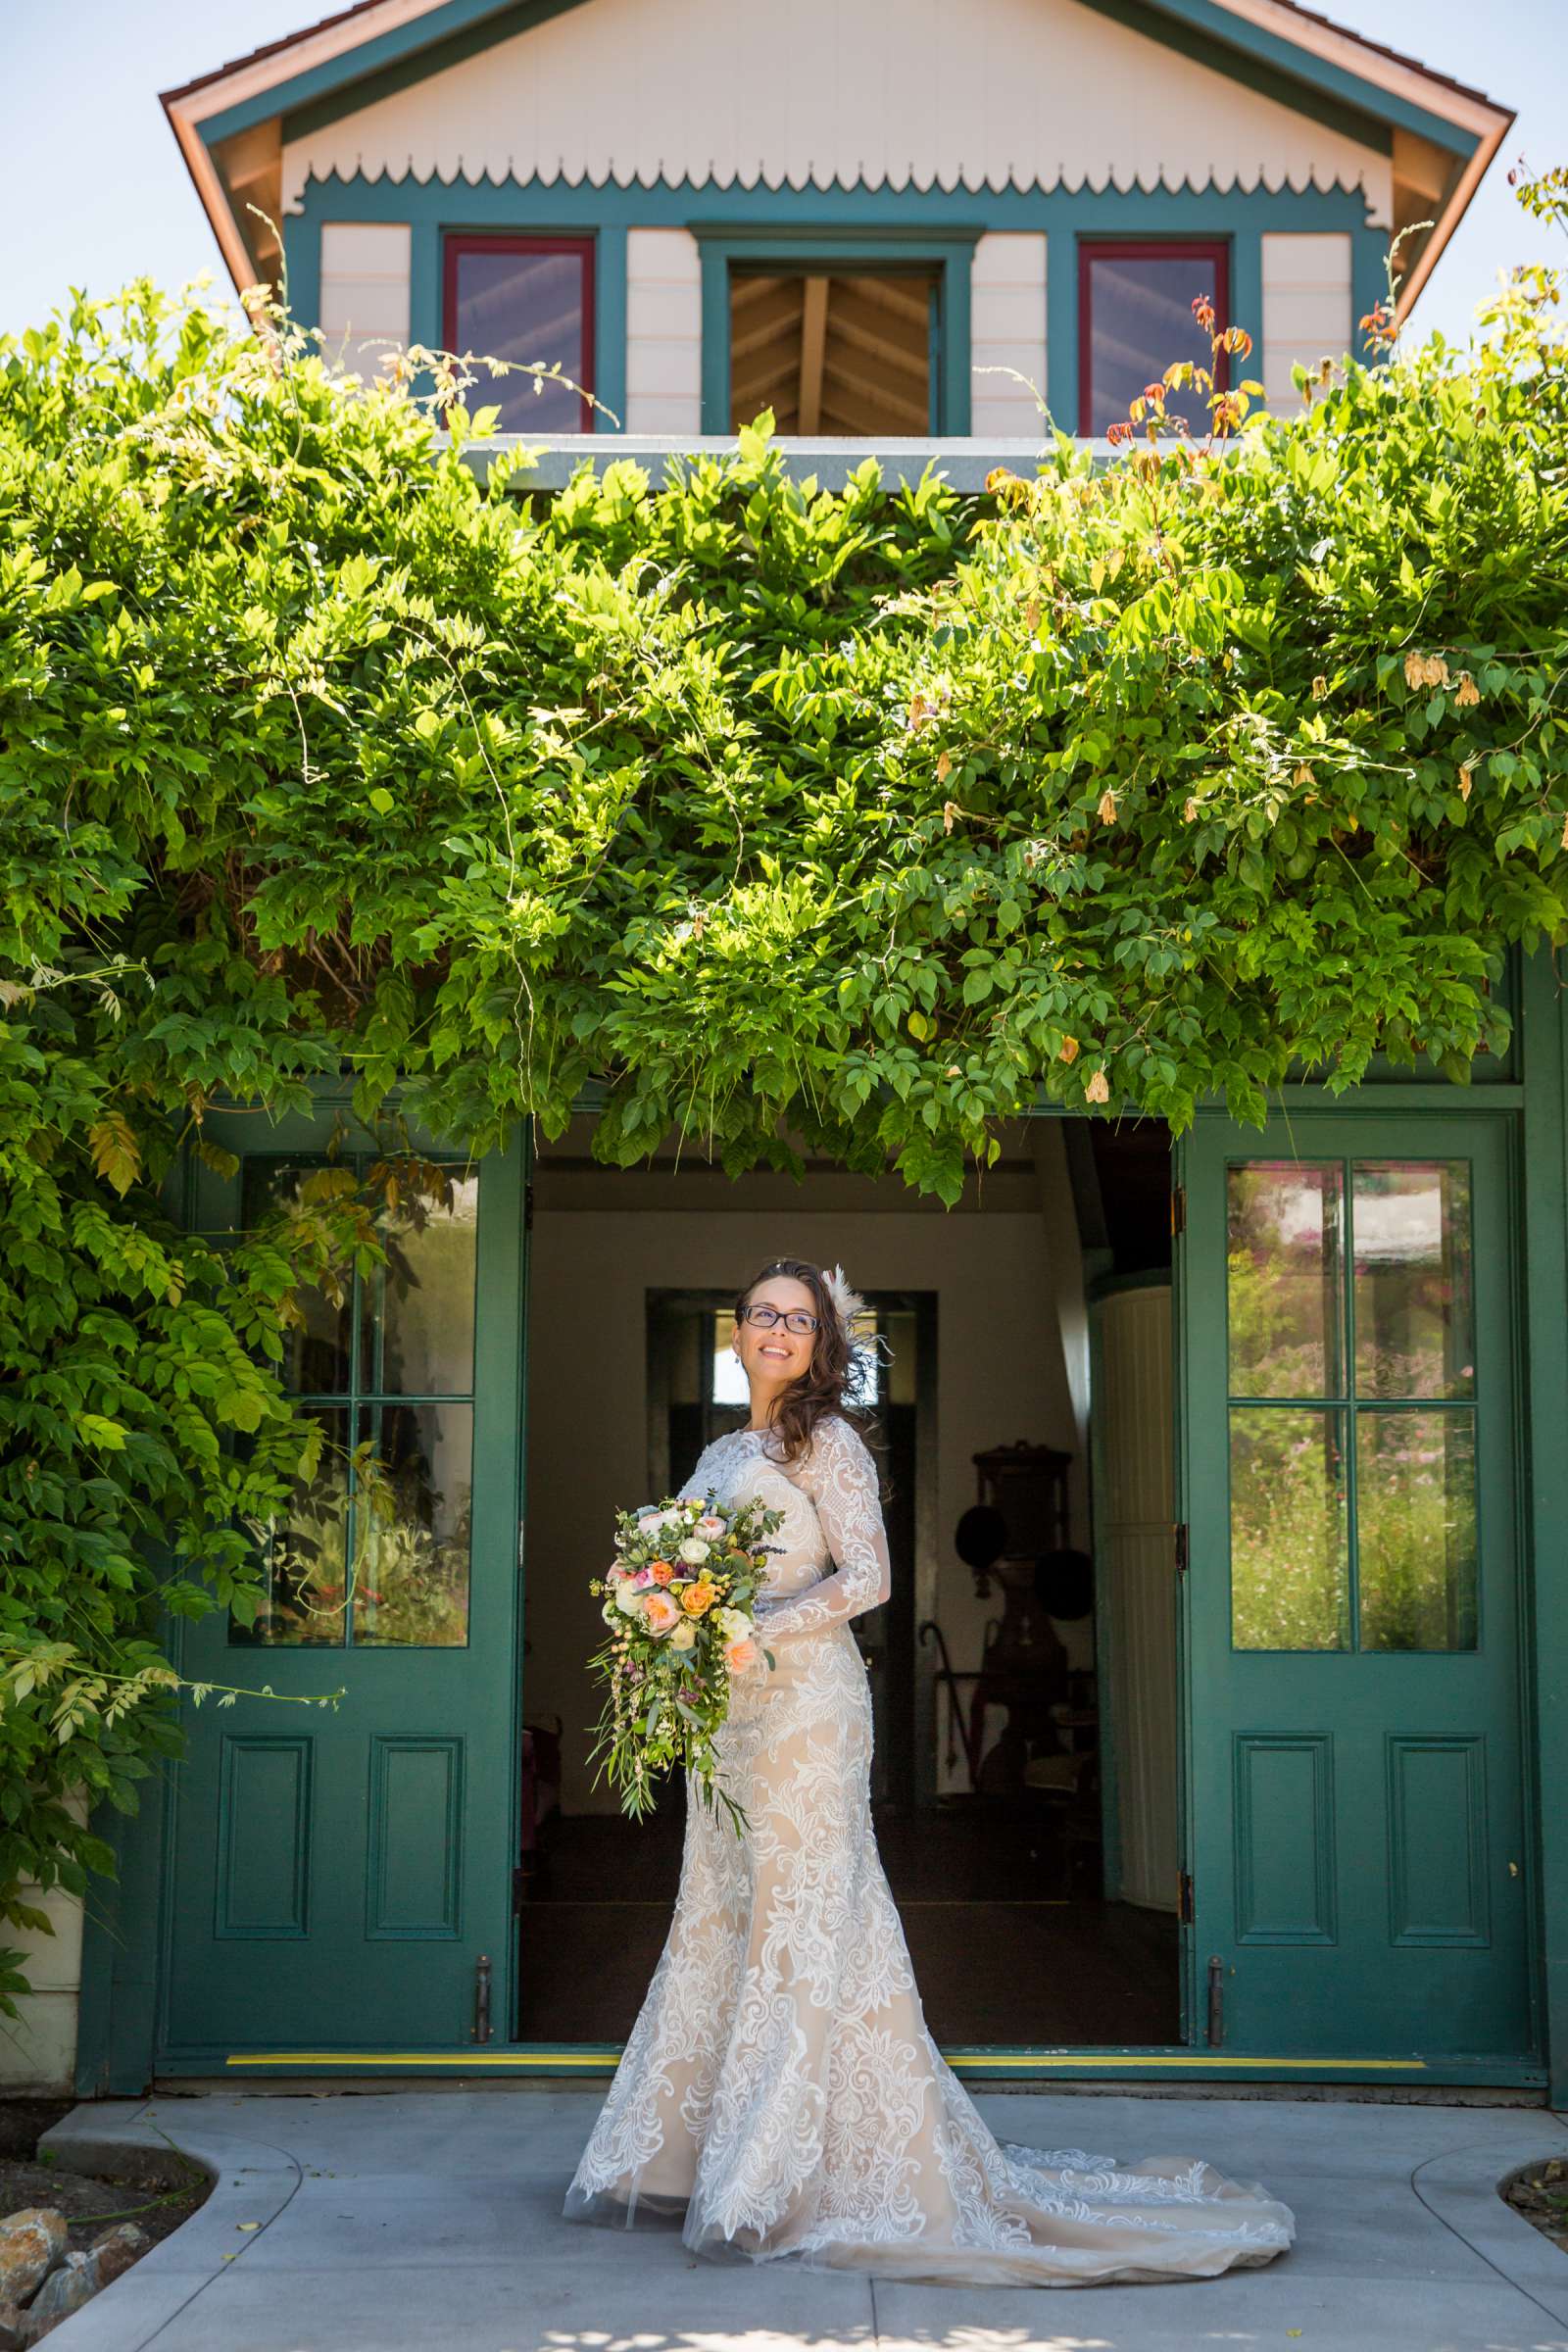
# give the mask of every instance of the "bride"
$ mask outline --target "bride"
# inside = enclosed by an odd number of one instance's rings
[[[860,1372],[852,1320],[859,1305],[840,1276],[791,1258],[769,1264],[737,1299],[734,1345],[750,1386],[751,1421],[706,1448],[682,1492],[783,1509],[759,1622],[765,1660],[736,1679],[721,1740],[722,1780],[750,1819],[745,1838],[690,1790],[682,1869],[671,1932],[565,2202],[567,2218],[631,2222],[637,2211],[681,2217],[685,2245],[707,2256],[797,2259],[908,2281],[1056,2285],[1202,2278],[1267,2262],[1293,2242],[1294,2217],[1260,2187],[1233,2183],[1198,2158],[1165,2155],[1132,2168],[1075,2149],[1047,2151],[996,2140],[927,2033],[903,1930],[876,1849],[869,1805],[872,1722],[867,1681],[850,1621],[889,1595],[889,1560],[873,1459],[844,1411]]]

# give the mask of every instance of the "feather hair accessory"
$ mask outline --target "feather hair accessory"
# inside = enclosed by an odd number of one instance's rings
[[[850,1352],[850,1364],[845,1391],[848,1401],[860,1405],[877,1391],[877,1365],[890,1354],[885,1341],[874,1331],[857,1331],[857,1324],[872,1317],[863,1298],[849,1285],[841,1266],[836,1264],[830,1269],[822,1269],[822,1279]]]
[[[824,1286],[832,1302],[846,1341],[853,1347],[857,1344],[856,1322],[867,1312],[864,1299],[850,1287],[841,1266],[836,1264],[831,1270],[824,1270],[822,1277]]]

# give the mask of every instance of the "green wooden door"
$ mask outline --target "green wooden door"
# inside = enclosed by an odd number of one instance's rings
[[[1180,1296],[1191,1759],[1188,1849],[1194,1895],[1191,1988],[1198,2043],[1260,2054],[1525,2060],[1533,2049],[1521,1766],[1516,1470],[1518,1437],[1510,1131],[1498,1118],[1310,1113],[1253,1133],[1205,1117],[1187,1141]]]
[[[388,1266],[354,1278],[338,1301],[311,1294],[284,1370],[323,1431],[318,1470],[297,1490],[288,1523],[268,1536],[268,1602],[249,1631],[218,1611],[184,1635],[186,1675],[278,1693],[186,1710],[187,1750],[175,1775],[159,2039],[164,2068],[202,2070],[270,2056],[454,2049],[473,2045],[481,1956],[490,1960],[493,2033],[506,2036],[515,1774],[512,1754],[517,1661],[520,1334],[525,1268],[522,1152],[444,1164],[440,1195],[381,1218]],[[202,1170],[195,1180],[194,1222],[220,1237],[251,1222],[267,1201],[299,1202],[323,1159],[324,1128],[297,1120],[256,1138],[257,1121],[211,1121],[213,1132],[245,1156],[232,1184]],[[343,1689],[335,1711],[278,1702]]]

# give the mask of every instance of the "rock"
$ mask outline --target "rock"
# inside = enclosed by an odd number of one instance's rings
[[[95,2270],[98,2288],[105,2286],[122,2275],[147,2248],[150,2242],[145,2232],[133,2223],[126,2222],[107,2230],[94,2240],[89,2250],[89,2258]]]
[[[51,2208],[26,2208],[0,2222],[0,2304],[20,2305],[37,2289],[65,2253],[68,2233],[65,2216]]]
[[[55,2326],[87,2303],[98,2287],[93,2255],[74,2251],[48,2276],[24,2315],[26,2345],[30,2347],[52,2330]]]
[[[130,2267],[150,2242],[142,2230],[127,2222],[103,2231],[86,2253],[70,2252],[45,2280],[29,2308],[19,2315],[22,2330],[16,2341],[28,2349]],[[1,2334],[0,2352],[15,2352]]]
[[[27,2316],[11,2303],[0,2303],[0,2352],[21,2352],[27,2340],[25,2329]]]

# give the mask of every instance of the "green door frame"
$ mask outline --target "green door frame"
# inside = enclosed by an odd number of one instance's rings
[[[1519,1120],[1528,1103],[1515,1200],[1519,1264],[1529,1266],[1520,1307],[1524,1410],[1518,1437],[1524,1553],[1522,1699],[1526,1793],[1535,1824],[1538,1910],[1534,1937],[1550,2069],[1479,2070],[1397,2061],[1295,2062],[1206,2053],[1195,2041],[1161,2049],[956,2049],[947,2056],[970,2080],[1301,2081],[1442,2084],[1507,2082],[1545,2089],[1554,2103],[1568,2103],[1568,1820],[1544,1810],[1535,1791],[1562,1784],[1568,1763],[1568,1451],[1550,1434],[1568,1426],[1568,1020],[1550,958],[1543,952],[1522,961],[1516,1068],[1461,1091],[1465,1109]],[[167,1801],[148,1801],[131,1821],[114,1824],[122,1877],[92,1900],[85,1947],[77,2082],[83,2095],[140,2091],[151,2078]],[[412,2051],[248,2069],[257,2073],[337,2076],[449,2074],[566,2079],[610,2075],[619,2056],[615,2047],[506,2044],[483,2052]],[[1385,1113],[1439,1111],[1460,1092],[1445,1082],[1375,1082],[1337,1098],[1341,1110],[1360,1102]],[[1329,1100],[1320,1086],[1290,1085],[1278,1091],[1277,1108],[1305,1112]],[[1187,2032],[1196,2038],[1198,1989],[1189,1958],[1182,1986]],[[511,2016],[510,1953],[506,2007],[497,1999],[498,2020]],[[1177,1140],[1175,1176],[1183,1182],[1183,1145]],[[1177,1381],[1178,1446],[1184,1408]],[[519,1332],[519,1396],[525,1384]],[[1042,1104],[1042,1115],[1075,1115]]]

